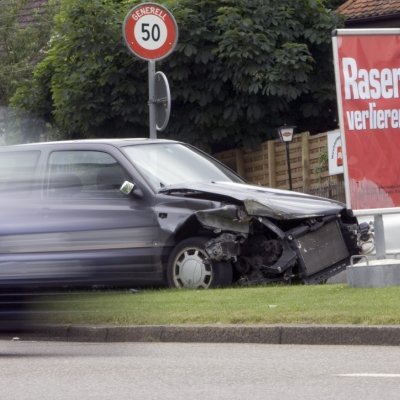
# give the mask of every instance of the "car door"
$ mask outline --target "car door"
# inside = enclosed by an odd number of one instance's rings
[[[51,259],[57,261],[73,271],[78,271],[83,280],[92,284],[139,284],[157,282],[162,279],[161,255],[157,246],[159,231],[151,205],[153,198],[143,194],[125,196],[119,189],[124,180],[134,180],[113,156],[106,151],[88,150],[59,149],[50,152],[47,161],[43,194],[43,223],[46,233],[42,235],[41,244]]]

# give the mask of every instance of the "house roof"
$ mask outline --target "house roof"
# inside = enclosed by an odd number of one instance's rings
[[[338,13],[343,15],[349,20],[363,19],[378,18],[390,17],[396,15],[397,17],[400,13],[400,0],[349,0],[336,9]]]

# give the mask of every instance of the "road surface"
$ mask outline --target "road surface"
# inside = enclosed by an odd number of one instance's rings
[[[377,346],[313,346],[291,345],[178,343],[91,343],[45,342],[0,341],[0,387],[2,400],[114,399],[189,400],[238,399],[265,400],[356,399],[371,400],[381,399],[390,400],[399,398],[400,379],[400,348]]]

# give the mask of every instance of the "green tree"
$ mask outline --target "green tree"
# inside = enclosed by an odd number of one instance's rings
[[[29,87],[35,65],[43,59],[49,41],[51,29],[53,25],[53,16],[57,9],[57,0],[51,0],[40,8],[33,8],[27,0],[0,0],[1,15],[0,20],[0,132],[4,134],[4,138],[7,143],[17,143],[38,140],[41,134],[49,131],[49,126],[42,120],[33,115],[7,107],[10,99],[20,85]]]
[[[181,7],[174,9],[180,29],[180,42],[176,54],[166,61],[165,71],[170,67],[176,89],[174,113],[174,132],[200,140],[208,137],[210,141],[234,144],[247,143],[275,137],[276,127],[284,123],[297,125],[299,129],[319,130],[335,125],[336,108],[331,43],[331,32],[340,22],[336,15],[325,8],[323,2],[306,0],[300,1],[287,0],[279,2],[264,0],[245,0],[205,1],[193,2],[189,0],[179,2]],[[188,130],[187,120],[191,121],[192,130]],[[185,116],[185,121],[179,118],[179,114]]]
[[[173,102],[170,122],[163,136],[173,137],[200,145],[227,146],[252,143],[274,137],[276,127],[284,123],[297,125],[299,129],[320,130],[335,126],[335,97],[331,50],[331,31],[341,23],[336,15],[325,6],[324,0],[283,0],[279,2],[271,0],[169,0],[164,4],[171,10],[177,21],[179,29],[179,42],[174,52],[167,58],[157,63],[157,69],[165,72],[169,80]],[[115,0],[70,0],[62,2],[61,10],[56,19],[51,45],[44,60],[36,67],[32,83],[20,86],[13,99],[13,104],[55,121],[67,137],[113,136],[147,136],[148,114],[147,63],[132,56],[123,43],[121,31],[124,16],[135,3]]]

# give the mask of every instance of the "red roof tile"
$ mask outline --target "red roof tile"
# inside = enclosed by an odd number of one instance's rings
[[[383,17],[392,15],[396,15],[400,13],[400,0],[348,0],[347,2],[338,7],[337,12],[344,15],[348,19],[357,19],[366,18]]]

